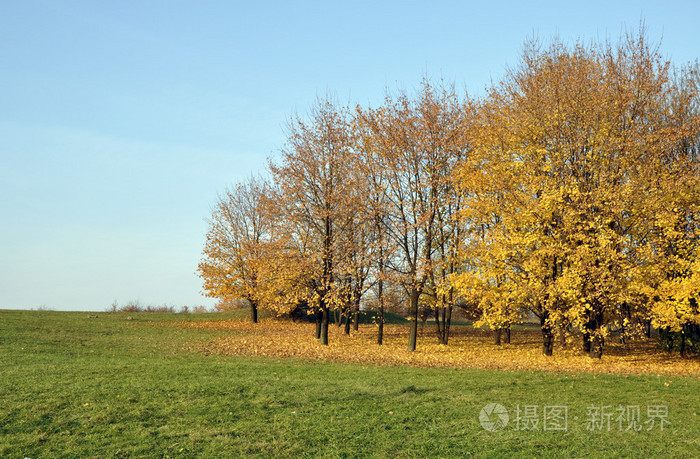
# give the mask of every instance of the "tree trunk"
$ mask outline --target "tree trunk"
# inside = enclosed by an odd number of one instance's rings
[[[320,304],[320,308],[322,312],[322,318],[320,338],[321,345],[328,345],[329,312],[328,307],[328,298],[326,297],[331,289],[333,281],[333,228],[330,210],[330,204],[326,201],[326,214],[324,218],[325,229],[324,233],[322,259],[323,263],[323,272],[322,281],[323,291],[321,292]]]
[[[448,345],[449,338],[450,334],[451,318],[453,306],[452,308],[452,302],[451,299],[446,309],[446,314],[445,319],[443,325],[443,331],[444,335],[443,344]]]
[[[584,325],[583,336],[582,351],[589,354],[591,353],[593,345],[593,334],[591,333],[596,327],[596,323],[592,313],[591,312],[588,320]]]
[[[435,317],[436,333],[438,338],[438,342],[439,344],[443,344],[443,339],[444,335],[440,318],[440,312],[441,308],[437,307],[436,307],[434,311],[435,311]]]
[[[378,322],[378,327],[377,344],[382,346],[383,342],[384,320],[384,309],[383,286],[383,281],[380,276],[378,283],[378,290],[377,295],[379,310]],[[380,273],[384,274],[383,273],[380,264]],[[382,252],[380,250],[380,257]]]
[[[548,322],[548,314],[545,310],[540,317],[541,326],[541,330],[543,338],[543,346],[542,351],[544,356],[549,356],[553,355],[554,335],[551,326]]]
[[[334,322],[337,327],[341,327],[342,325],[342,320],[343,316],[341,310],[337,308],[333,310]]]
[[[251,319],[252,323],[258,323],[258,310],[256,302],[252,301],[249,301],[251,306]]]
[[[412,287],[410,294],[410,301],[409,312],[410,328],[409,333],[408,350],[412,352],[416,349],[417,338],[418,324],[418,306],[419,292],[416,287]]]
[[[582,352],[586,353],[590,353],[591,351],[591,337],[590,333],[586,330],[583,332],[582,351]]]
[[[316,310],[315,314],[316,318],[315,338],[319,340],[321,336],[322,322],[322,317],[323,319],[322,313],[320,310]]]
[[[500,346],[501,344],[501,337],[502,327],[501,329],[500,327],[493,330],[494,334],[494,345]]]
[[[435,309],[435,313],[436,331],[438,339],[438,343],[444,345],[448,344],[450,329],[452,309],[451,303],[448,303],[448,306],[439,307]]]
[[[356,303],[356,304],[353,316],[353,327],[354,331],[358,331],[359,329],[359,318],[360,312],[359,299]]]
[[[590,358],[600,359],[602,357],[604,345],[604,341],[603,337],[596,333],[590,338],[590,344],[591,348],[589,354]]]
[[[599,333],[599,329],[603,326],[603,312],[595,312],[592,316],[588,323],[585,324],[584,341],[584,353],[587,347],[590,358],[600,359],[602,357],[604,345],[604,337]]]
[[[504,328],[503,331],[503,342],[506,344],[510,344],[511,340],[511,329],[509,325],[508,327]]]
[[[350,320],[350,314],[351,312],[349,307],[348,306],[345,310],[345,319],[344,334],[349,336],[350,332],[351,323]]]
[[[680,356],[682,357],[686,357],[686,335],[685,331],[686,327],[684,325],[679,333],[680,337]]]
[[[320,337],[320,341],[322,345],[328,345],[328,339],[329,317],[329,312],[327,306],[321,306],[322,313],[321,330]]]

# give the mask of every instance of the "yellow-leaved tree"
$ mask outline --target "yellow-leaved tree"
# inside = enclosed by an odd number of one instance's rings
[[[675,129],[672,135],[663,131],[659,132],[668,142],[663,155],[646,176],[645,185],[649,199],[640,208],[640,213],[646,217],[647,225],[635,236],[638,243],[636,254],[638,263],[635,267],[635,293],[641,302],[645,303],[649,325],[660,329],[664,344],[670,349],[677,348],[682,355],[691,350],[700,352],[700,113],[700,68],[697,62],[680,70],[667,101],[666,122]]]
[[[582,333],[584,350],[599,359],[610,330],[626,326],[641,308],[634,301],[635,283],[644,282],[632,276],[639,261],[635,256],[635,235],[646,230],[650,212],[648,200],[649,177],[656,177],[665,159],[687,132],[669,112],[669,101],[674,90],[669,80],[669,66],[656,49],[650,47],[643,34],[624,36],[618,45],[566,45],[556,42],[546,48],[529,42],[518,66],[493,88],[482,105],[476,132],[475,154],[461,172],[464,193],[468,200],[467,216],[476,222],[465,253],[475,261],[473,269],[458,279],[465,293],[480,291],[485,323],[500,328],[517,317],[518,307],[526,307],[541,319],[544,354],[552,354],[553,332],[570,326]]]
[[[251,310],[251,319],[255,324],[258,320],[258,309],[264,301],[266,288],[264,284],[269,279],[265,272],[269,269],[268,263],[272,256],[271,251],[273,244],[273,221],[266,212],[264,202],[271,188],[264,180],[251,177],[220,196],[211,215],[202,259],[199,264],[198,271],[204,282],[204,289],[207,296],[226,301],[244,299],[249,303]]]

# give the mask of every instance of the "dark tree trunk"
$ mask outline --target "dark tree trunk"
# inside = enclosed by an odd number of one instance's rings
[[[553,331],[550,323],[548,323],[548,315],[547,311],[544,311],[540,318],[542,337],[543,335],[543,347],[542,349],[543,355],[549,356],[553,355],[554,337]]]
[[[503,331],[503,342],[506,344],[510,344],[511,340],[511,329],[509,325],[508,327],[504,328]]]
[[[443,338],[444,334],[442,329],[442,325],[440,319],[440,312],[441,308],[436,307],[434,311],[435,313],[435,319],[436,333],[438,338],[438,342],[439,344],[443,344]]]
[[[341,310],[337,308],[333,310],[334,321],[337,327],[341,327],[342,323],[343,315]]]
[[[552,333],[551,328],[547,327],[542,327],[543,341],[543,355],[548,356],[553,356],[554,337]]]
[[[685,331],[687,327],[683,326],[679,334],[680,336],[680,356],[682,357],[686,357],[686,335]]]
[[[324,218],[325,229],[324,233],[322,261],[323,262],[322,291],[318,291],[320,294],[320,308],[322,315],[320,337],[320,343],[323,345],[328,345],[329,317],[328,300],[327,296],[334,279],[333,272],[334,263],[333,262],[333,224],[330,211],[330,204],[326,201],[326,214]]]
[[[591,337],[590,342],[590,346],[591,348],[589,354],[590,358],[601,359],[602,357],[604,345],[604,338],[596,333]]]
[[[353,327],[354,331],[358,331],[359,329],[360,304],[360,300],[359,295],[355,300],[354,310],[353,315]]]
[[[320,337],[320,341],[322,345],[328,345],[328,339],[329,317],[329,312],[327,306],[321,306],[322,313],[321,330]]]
[[[451,319],[452,312],[453,306],[451,300],[446,309],[446,314],[445,319],[443,325],[443,334],[444,332],[443,344],[447,345],[449,340],[450,333]]]
[[[436,331],[438,339],[439,344],[447,345],[449,340],[450,326],[451,322],[452,306],[450,303],[448,306],[443,307],[439,307],[435,309],[435,315]]]
[[[588,320],[584,325],[583,336],[582,351],[585,353],[591,354],[593,347],[593,335],[592,331],[596,330],[596,322],[593,313],[590,313]]]
[[[384,308],[383,285],[383,281],[380,276],[378,283],[378,290],[377,295],[379,312],[378,317],[378,330],[377,341],[378,345],[383,345],[384,317]],[[380,273],[383,274],[382,265],[380,265]],[[380,250],[380,258],[382,253]]]
[[[602,357],[604,346],[604,337],[598,332],[603,325],[603,312],[594,312],[590,320],[586,325],[586,330],[588,334],[589,357],[596,359],[600,359]]]
[[[416,287],[412,287],[410,294],[410,298],[409,315],[410,325],[408,346],[408,350],[412,352],[416,349],[417,338],[418,324],[418,306],[419,292]]]
[[[315,336],[316,339],[320,339],[321,335],[322,324],[322,320],[323,316],[321,311],[317,309],[315,312],[316,321]]]
[[[494,344],[498,346],[502,345],[501,344],[501,336],[502,328],[497,328],[493,330],[494,334]]]
[[[350,314],[351,312],[349,307],[348,306],[345,310],[345,319],[344,334],[349,336],[350,332],[350,328],[351,324],[350,319]]]
[[[582,342],[582,352],[586,353],[590,353],[592,348],[591,341],[591,335],[586,329],[583,333]]]
[[[258,312],[257,303],[253,301],[249,301],[251,306],[251,319],[252,323],[258,323]]]

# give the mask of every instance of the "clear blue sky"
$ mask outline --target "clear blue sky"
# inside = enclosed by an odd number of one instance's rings
[[[283,127],[290,113],[306,111],[317,95],[332,93],[341,101],[378,105],[386,87],[413,89],[424,75],[447,79],[477,95],[510,64],[515,64],[525,38],[535,36],[546,41],[557,35],[561,40],[617,38],[624,29],[636,28],[643,17],[652,40],[663,39],[662,50],[675,64],[695,60],[700,54],[700,1],[475,2],[347,1],[102,1],[4,0],[0,7],[0,308],[37,308],[103,310],[116,300],[122,304],[135,299],[146,305],[214,305],[201,295],[201,283],[195,272],[205,237],[207,216],[220,191],[244,177],[264,170],[267,156],[274,156],[284,141]]]

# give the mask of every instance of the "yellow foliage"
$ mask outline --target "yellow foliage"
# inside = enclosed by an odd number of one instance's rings
[[[473,226],[462,255],[469,267],[454,279],[463,296],[476,300],[484,314],[478,323],[497,328],[518,318],[518,309],[528,308],[553,323],[573,325],[602,339],[611,325],[619,325],[631,317],[652,319],[655,325],[678,330],[685,324],[700,324],[698,277],[695,273],[699,250],[700,167],[697,156],[700,127],[696,87],[680,88],[671,82],[668,63],[641,36],[628,38],[617,47],[554,44],[547,48],[532,45],[524,51],[519,67],[504,78],[481,103],[473,141],[474,151],[459,173],[467,210],[463,215]]]

